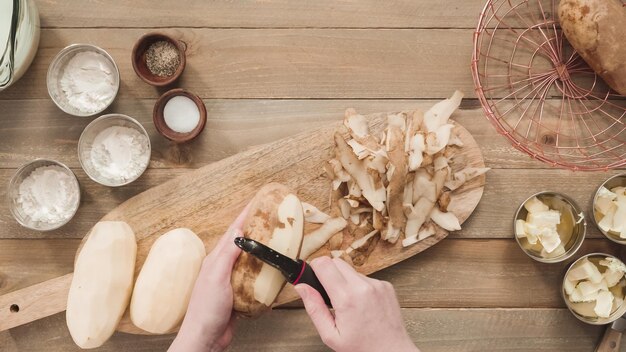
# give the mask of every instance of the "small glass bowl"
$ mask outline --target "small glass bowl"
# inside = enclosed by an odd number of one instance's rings
[[[80,185],[74,173],[65,165],[57,161],[45,159],[36,159],[20,167],[10,180],[8,188],[7,196],[9,204],[9,208],[12,215],[19,224],[29,229],[39,231],[49,231],[57,229],[68,223],[76,213],[80,204]],[[70,175],[74,181],[73,183],[78,194],[78,198],[70,216],[59,223],[51,223],[35,221],[25,214],[18,202],[19,192],[19,188],[23,181],[36,169],[44,166],[57,166],[63,169],[66,174]]]
[[[525,200],[518,208],[513,221],[513,234],[519,246],[530,258],[543,263],[555,263],[565,261],[576,253],[581,246],[585,237],[587,224],[582,210],[570,197],[556,192],[544,191],[532,195]],[[517,219],[526,220],[528,212],[523,205],[535,196],[545,203],[551,203],[555,202],[561,206],[570,208],[574,219],[572,235],[568,242],[564,244],[565,253],[558,256],[550,257],[544,257],[535,251],[527,248],[522,244],[521,240],[515,233],[515,223]]]
[[[567,307],[576,318],[586,323],[594,325],[602,325],[611,323],[619,318],[626,313],[626,300],[612,313],[610,314],[608,318],[596,317],[589,317],[580,314],[574,310],[566,292],[565,291],[564,284],[568,274],[575,265],[586,258],[590,259],[592,262],[597,259],[603,259],[609,257],[621,261],[619,259],[612,255],[601,253],[590,253],[579,258],[569,266],[563,278],[561,289],[561,294]]]
[[[113,187],[117,187],[129,184],[139,178],[147,168],[149,164],[151,153],[151,143],[148,133],[140,123],[131,117],[121,114],[108,114],[98,117],[86,126],[79,139],[78,146],[78,158],[83,169],[90,178],[96,182],[103,185]],[[104,130],[114,126],[118,126],[131,128],[139,132],[146,137],[148,143],[147,156],[145,164],[140,172],[134,177],[129,179],[123,180],[108,178],[101,174],[94,166],[91,160],[91,152],[93,143],[97,135]]]
[[[52,100],[60,109],[69,114],[81,117],[92,116],[100,113],[107,109],[114,101],[119,91],[120,81],[120,77],[119,70],[114,60],[106,51],[99,47],[88,44],[72,44],[62,49],[53,59],[48,69],[47,76],[47,86],[48,92]],[[114,69],[114,81],[116,88],[115,93],[110,101],[101,110],[89,112],[82,111],[69,104],[68,100],[60,85],[60,78],[62,73],[70,59],[80,52],[86,52],[88,51],[96,52],[106,58]]]
[[[619,234],[612,232],[605,232],[598,224],[601,220],[596,218],[596,201],[601,188],[605,187],[610,190],[616,187],[626,187],[626,173],[622,173],[611,177],[601,184],[594,195],[592,203],[592,207],[591,212],[593,220],[596,226],[603,235],[608,239],[614,242],[622,245],[626,245],[626,239],[620,238]]]

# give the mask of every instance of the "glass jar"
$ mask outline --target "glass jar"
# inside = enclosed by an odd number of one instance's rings
[[[0,0],[0,91],[4,90],[18,80],[26,71],[30,65],[36,53],[38,47],[40,35],[40,21],[38,11],[33,0]]]

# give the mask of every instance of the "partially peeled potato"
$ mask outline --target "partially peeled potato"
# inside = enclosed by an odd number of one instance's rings
[[[300,201],[286,186],[275,183],[270,183],[259,190],[253,200],[247,217],[244,222],[243,229],[244,237],[258,241],[291,258],[297,259],[302,245],[304,219],[302,205]],[[286,279],[279,271],[247,253],[242,252],[234,266],[231,279],[234,295],[234,310],[240,315],[248,317],[257,317],[270,307],[286,283]]]

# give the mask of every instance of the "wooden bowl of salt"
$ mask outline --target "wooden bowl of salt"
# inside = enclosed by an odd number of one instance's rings
[[[158,132],[171,141],[178,143],[183,143],[191,140],[198,136],[203,130],[205,126],[207,117],[206,107],[200,97],[189,91],[181,88],[177,88],[168,91],[162,95],[155,104],[153,112],[153,121]]]

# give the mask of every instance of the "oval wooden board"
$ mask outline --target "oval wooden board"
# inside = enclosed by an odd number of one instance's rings
[[[178,227],[189,227],[204,241],[208,253],[231,222],[251,199],[260,187],[269,182],[279,182],[290,188],[302,200],[317,206],[324,211],[329,211],[329,180],[324,176],[323,165],[333,154],[333,133],[342,127],[342,122],[338,121],[316,129],[251,149],[185,174],[146,191],[124,202],[100,219],[126,221],[134,231],[138,241],[136,276],[140,270],[153,243],[161,234]],[[0,306],[15,301],[23,302],[21,307],[38,306],[32,300],[51,295],[46,307],[38,307],[38,311],[21,308],[18,319],[15,315],[6,317],[12,320],[0,325],[0,330],[23,324],[64,310],[72,273],[1,297]],[[358,270],[365,274],[376,272],[410,257],[432,246],[447,236],[446,231],[440,230],[435,235],[407,248],[402,247],[400,241],[394,245],[380,241],[367,260]],[[463,187],[453,192],[449,209],[463,222],[470,216],[482,197],[485,179],[484,175],[466,183]],[[456,156],[465,160],[467,166],[484,167],[484,162],[479,147],[469,132],[458,124],[454,129],[465,145]],[[127,310],[117,330],[125,333],[148,334],[131,323]],[[387,114],[374,114],[369,116],[371,130],[374,134],[382,131]],[[276,306],[299,299],[291,286],[287,285],[278,298]],[[323,248],[310,257],[328,254],[328,250]],[[4,318],[0,313],[0,321]]]

